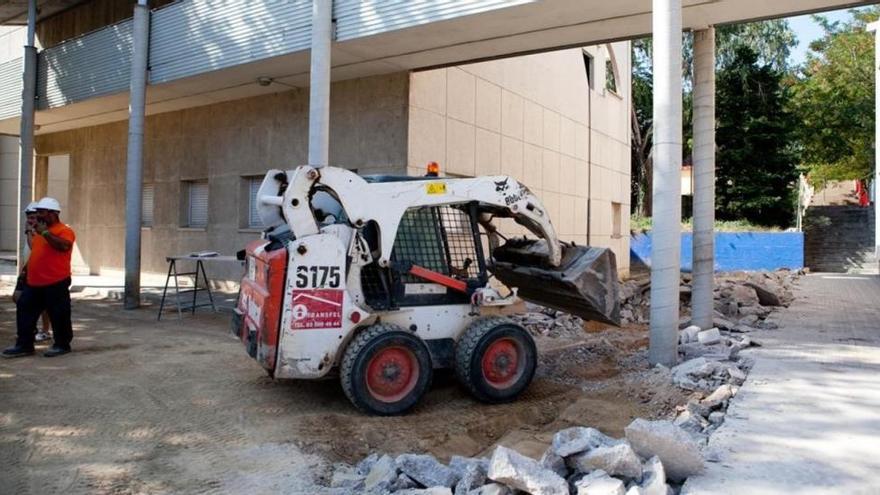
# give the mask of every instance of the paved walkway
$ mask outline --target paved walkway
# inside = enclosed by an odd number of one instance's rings
[[[815,274],[801,279],[797,301],[781,315],[782,329],[754,335],[765,346],[751,353],[756,363],[747,381],[731,405],[724,425],[712,436],[709,446],[720,454],[720,462],[707,464],[707,473],[687,481],[683,494],[880,494],[880,276]]]

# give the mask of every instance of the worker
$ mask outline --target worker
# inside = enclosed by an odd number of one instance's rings
[[[46,197],[38,201],[35,207],[37,211],[37,219],[35,224],[30,256],[22,277],[21,292],[16,305],[17,340],[15,345],[3,351],[3,357],[19,357],[34,354],[34,335],[33,330],[42,312],[48,311],[54,335],[54,343],[43,355],[49,358],[69,353],[71,349],[72,332],[70,296],[69,288],[71,281],[71,258],[75,237],[74,231],[59,220],[61,208],[58,200]]]
[[[26,265],[32,243],[32,239],[35,234],[34,228],[38,218],[36,206],[36,202],[31,202],[25,209],[26,221],[25,228],[26,246],[23,261],[24,270],[26,270]],[[35,327],[35,341],[39,343],[49,340],[51,337],[49,333],[50,327],[49,317],[47,311],[43,311],[40,319],[41,327],[38,332]],[[23,277],[18,278],[12,297],[14,303],[17,303],[23,289],[24,283]]]

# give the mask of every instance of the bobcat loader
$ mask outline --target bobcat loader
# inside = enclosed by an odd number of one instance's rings
[[[500,313],[520,298],[597,321],[619,324],[619,308],[615,257],[609,250],[561,243],[541,202],[525,186],[506,176],[471,178],[360,176],[343,168],[301,166],[289,171],[270,170],[256,193],[259,216],[268,229],[239,254],[246,267],[233,320],[233,331],[256,361],[274,378],[311,379],[339,377],[345,395],[362,411],[383,415],[401,414],[414,406],[430,386],[434,369],[451,367],[462,384],[479,400],[492,403],[512,400],[530,385],[537,363],[535,344],[527,331]],[[506,238],[498,228],[500,222],[513,220],[537,238]]]

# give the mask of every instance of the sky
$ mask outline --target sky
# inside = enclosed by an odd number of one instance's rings
[[[791,65],[798,65],[805,61],[809,48],[809,44],[816,39],[821,38],[823,32],[819,25],[809,15],[787,18],[789,24],[796,34],[798,39],[798,46],[792,49],[790,60]],[[822,15],[833,21],[845,20],[849,18],[848,9],[828,12]]]

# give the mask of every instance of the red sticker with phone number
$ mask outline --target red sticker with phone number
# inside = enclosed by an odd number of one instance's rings
[[[312,290],[293,290],[293,319],[291,325],[291,330],[325,329],[330,328],[334,329],[342,327],[343,290],[318,289]]]

